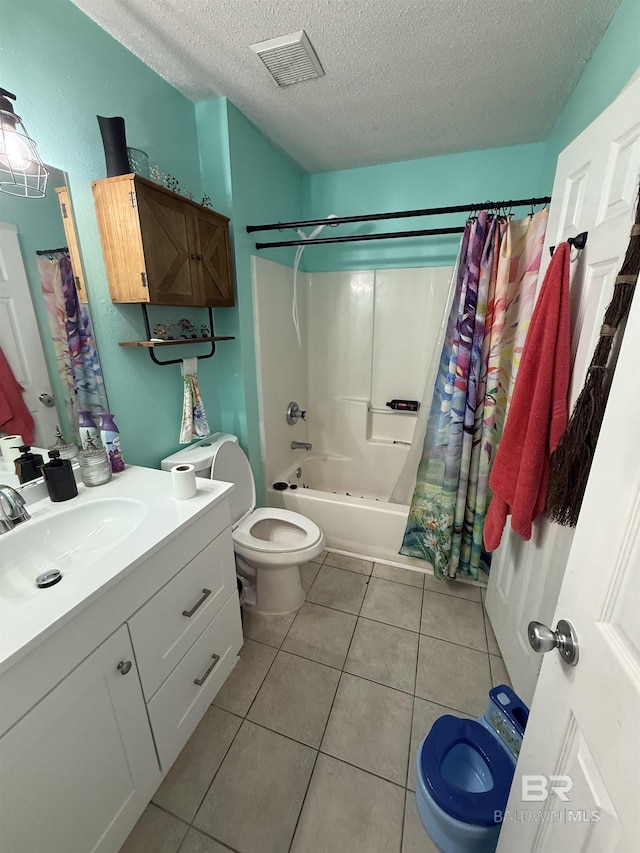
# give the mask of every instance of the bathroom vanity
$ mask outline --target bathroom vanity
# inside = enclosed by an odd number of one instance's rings
[[[2,853],[109,853],[118,851],[235,664],[243,641],[236,583],[228,497],[233,485],[199,480],[196,498],[175,502],[168,473],[130,466],[106,485],[91,490],[81,486],[79,497],[57,506],[46,499],[28,506],[33,518],[0,537],[0,829]],[[38,588],[34,580],[45,571],[59,569],[63,579],[48,588]]]

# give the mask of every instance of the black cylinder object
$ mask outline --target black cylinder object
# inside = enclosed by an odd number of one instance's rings
[[[121,117],[111,117],[97,116],[105,154],[107,177],[113,177],[131,172],[127,151],[127,147],[125,131],[125,120]]]
[[[394,410],[400,411],[417,412],[420,406],[419,401],[413,400],[394,399],[386,403],[386,406]]]
[[[42,476],[41,468],[43,465],[43,457],[39,454],[34,454],[30,452],[30,446],[24,445],[19,447],[21,454],[15,461],[15,472],[19,479],[20,484],[24,484]]]
[[[42,466],[42,471],[50,498],[52,502],[60,502],[68,500],[78,495],[78,491],[71,462],[66,459],[60,459],[60,454],[57,450],[49,451],[50,462]]]

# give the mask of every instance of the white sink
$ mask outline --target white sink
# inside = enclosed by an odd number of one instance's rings
[[[36,587],[36,577],[57,569],[63,575],[60,584],[64,584],[67,575],[85,570],[123,542],[137,529],[147,515],[147,506],[140,500],[122,497],[111,497],[74,505],[23,523],[0,537],[0,563],[4,568],[0,575],[0,596],[11,599],[22,599],[36,595],[46,595],[47,590]]]

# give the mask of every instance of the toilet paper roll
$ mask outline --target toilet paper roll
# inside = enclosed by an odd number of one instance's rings
[[[195,469],[194,465],[188,464],[182,464],[171,467],[171,473],[174,499],[179,500],[186,500],[194,497],[197,492]]]
[[[6,436],[0,437],[0,448],[2,452],[2,460],[3,466],[7,469],[14,470],[14,460],[20,456],[20,452],[18,448],[25,444],[21,435],[14,434]]]

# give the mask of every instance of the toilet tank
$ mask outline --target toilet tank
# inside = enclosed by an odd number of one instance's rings
[[[161,462],[161,469],[169,472],[174,465],[189,464],[194,465],[196,476],[210,479],[211,466],[214,454],[213,449],[213,445],[222,434],[216,433],[184,448],[165,458]]]

